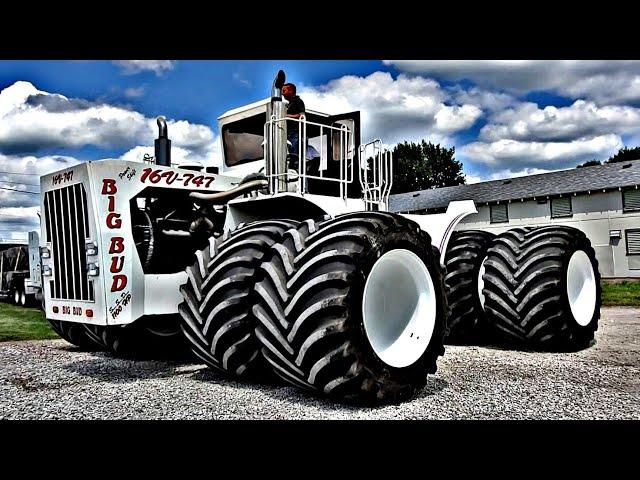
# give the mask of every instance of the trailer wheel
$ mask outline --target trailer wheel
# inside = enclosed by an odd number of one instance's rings
[[[427,374],[436,372],[436,358],[444,353],[443,340],[447,307],[438,251],[431,244],[430,238],[417,224],[398,215],[380,212],[358,212],[319,222],[309,220],[286,232],[282,242],[274,245],[260,266],[260,280],[255,287],[257,301],[252,310],[258,321],[256,333],[263,346],[262,351],[275,373],[290,384],[332,397],[372,404],[398,402],[408,398],[426,385]]]
[[[14,304],[18,306],[20,305],[21,293],[19,288],[15,288],[14,291]]]
[[[518,228],[510,230],[496,237],[485,261],[484,285],[485,307],[490,325],[506,340],[537,350],[564,351],[585,348],[593,340],[600,316],[601,298],[600,276],[594,250],[585,234],[578,229],[562,226],[550,226],[534,228]]]
[[[483,306],[484,300],[482,292],[483,285],[484,261],[487,255],[487,250],[490,246],[495,235],[489,232],[474,230],[467,230],[458,232],[454,232],[449,242],[445,258],[446,275],[445,282],[450,311],[447,340],[448,343],[465,343],[482,341],[486,332],[486,320]]]
[[[104,346],[89,325],[79,323],[46,319],[47,320],[55,332],[62,338],[68,342],[84,350],[93,351],[104,349]]]
[[[29,300],[25,291],[23,290],[21,290],[20,299],[20,306],[25,307],[29,304]]]
[[[285,231],[296,226],[297,222],[289,220],[268,220],[245,224],[217,239],[210,237],[209,246],[196,253],[197,261],[187,269],[188,282],[180,288],[185,301],[178,306],[182,319],[182,328],[195,356],[212,368],[231,373],[237,376],[258,376],[262,373],[270,373],[260,353],[260,344],[255,337],[251,297],[254,291],[256,269],[264,255],[274,243],[278,242]]]

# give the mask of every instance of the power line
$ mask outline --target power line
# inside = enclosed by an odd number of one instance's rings
[[[22,175],[37,176],[41,176],[41,174],[35,173],[26,173],[18,172],[4,171],[0,171],[0,174],[7,174]]]
[[[35,192],[24,190],[15,189],[7,187],[0,187],[0,190],[15,191],[15,192],[31,194],[38,195],[40,195],[40,192]]]
[[[27,183],[21,182],[17,182],[5,180],[0,180],[0,182],[4,183],[8,183],[20,185],[26,185],[39,187],[40,186],[39,184]]]

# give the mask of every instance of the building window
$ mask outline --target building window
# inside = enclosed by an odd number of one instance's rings
[[[623,200],[623,212],[627,212],[640,211],[640,190],[634,189],[623,190],[622,194]]]
[[[490,206],[490,223],[501,223],[508,222],[509,219],[508,214],[508,204],[497,204]]]
[[[640,229],[631,229],[625,231],[626,237],[626,245],[627,255],[640,255]]]
[[[571,197],[564,197],[560,198],[555,198],[551,200],[551,217],[554,218],[571,217],[573,212],[572,211],[572,206]]]

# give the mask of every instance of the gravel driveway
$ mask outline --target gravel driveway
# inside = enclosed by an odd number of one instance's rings
[[[595,346],[581,352],[566,354],[531,353],[480,347],[449,346],[444,357],[440,359],[438,375],[431,376],[425,390],[412,401],[399,405],[376,408],[362,408],[341,405],[307,395],[289,386],[245,384],[230,380],[200,365],[174,362],[120,360],[104,353],[84,353],[62,340],[0,343],[0,419],[123,419],[486,419],[640,419],[640,308],[605,308]]]

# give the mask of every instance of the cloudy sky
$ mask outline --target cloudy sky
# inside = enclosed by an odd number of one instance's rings
[[[274,73],[282,67],[309,108],[330,113],[361,110],[363,140],[378,137],[391,145],[400,141],[425,139],[456,147],[457,158],[463,162],[468,183],[572,167],[589,159],[605,159],[622,147],[640,145],[640,61],[632,61],[296,61],[0,61],[0,239],[25,239],[27,231],[38,227],[38,176],[82,161],[104,158],[141,159],[145,152],[151,153],[156,130],[154,117],[164,114],[168,119],[174,160],[189,159],[212,165],[221,163],[216,117],[224,111],[267,97]]]

